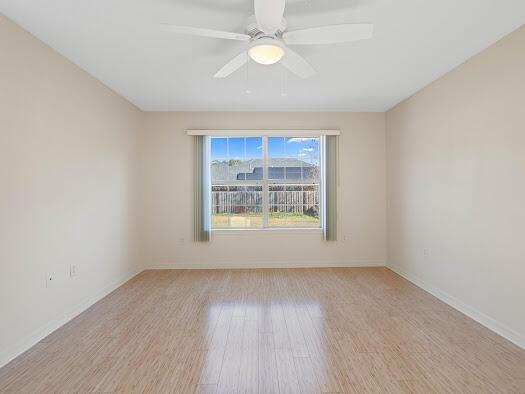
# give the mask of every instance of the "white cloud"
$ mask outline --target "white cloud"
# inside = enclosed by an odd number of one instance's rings
[[[290,138],[288,141],[288,143],[296,143],[312,141],[316,141],[318,139],[314,137],[305,138],[303,137],[293,137],[295,138]]]
[[[312,152],[314,151],[313,147],[308,147],[310,148],[304,148],[300,150],[303,152]]]

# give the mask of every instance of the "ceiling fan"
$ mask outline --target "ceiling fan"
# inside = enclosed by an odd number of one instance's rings
[[[279,62],[291,72],[302,78],[309,78],[315,74],[315,70],[302,56],[290,49],[287,45],[311,45],[340,43],[368,39],[373,36],[373,24],[345,24],[324,26],[292,31],[287,31],[285,18],[284,20],[285,0],[254,0],[255,15],[249,18],[245,26],[245,33],[235,33],[194,27],[165,24],[161,24],[161,30],[166,31],[197,36],[244,41],[249,43],[247,48],[223,66],[213,77],[218,78],[223,78],[228,76],[248,62],[250,58],[259,64],[268,65]]]

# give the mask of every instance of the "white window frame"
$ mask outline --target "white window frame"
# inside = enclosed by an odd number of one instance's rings
[[[303,230],[321,231],[324,227],[324,206],[325,202],[324,181],[325,172],[324,167],[324,139],[322,135],[306,134],[296,132],[292,135],[279,135],[276,133],[267,134],[269,133],[247,134],[245,131],[242,135],[238,134],[234,135],[211,135],[207,142],[211,144],[211,138],[262,138],[263,166],[263,180],[236,180],[235,184],[240,186],[244,185],[249,186],[262,186],[262,194],[263,198],[262,209],[262,227],[241,227],[211,228],[212,231],[226,231],[235,230],[258,231],[291,230],[305,231]],[[270,185],[309,185],[313,182],[302,180],[268,179],[268,137],[297,138],[319,138],[319,225],[314,227],[269,227],[269,191]],[[211,165],[211,149],[208,149],[209,155],[207,162]],[[223,185],[231,185],[233,181],[225,181]],[[212,185],[221,185],[221,182],[210,184],[210,194]],[[210,217],[212,213],[212,208],[210,205],[209,213]]]

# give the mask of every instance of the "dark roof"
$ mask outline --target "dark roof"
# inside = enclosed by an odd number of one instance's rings
[[[251,159],[230,165],[227,161],[222,162],[216,161],[212,162],[211,169],[211,177],[212,181],[231,181],[243,179],[251,180],[262,179],[262,159]],[[268,158],[269,172],[270,179],[301,179],[301,170],[303,174],[303,179],[314,179],[317,174],[317,166],[294,158]]]
[[[313,180],[317,178],[318,172],[318,167],[309,166],[307,167],[269,167],[268,174],[269,179],[276,180]],[[237,180],[259,180],[263,179],[263,167],[255,167],[251,173],[237,173]]]

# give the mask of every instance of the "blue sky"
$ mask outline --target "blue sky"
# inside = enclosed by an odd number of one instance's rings
[[[211,138],[211,156],[212,160],[219,160],[238,159],[242,160],[256,158],[262,158],[262,137],[251,137],[247,138]],[[317,162],[319,155],[319,143],[318,138],[284,137],[268,137],[268,155],[270,158],[285,157],[292,157],[301,159],[307,162]]]

